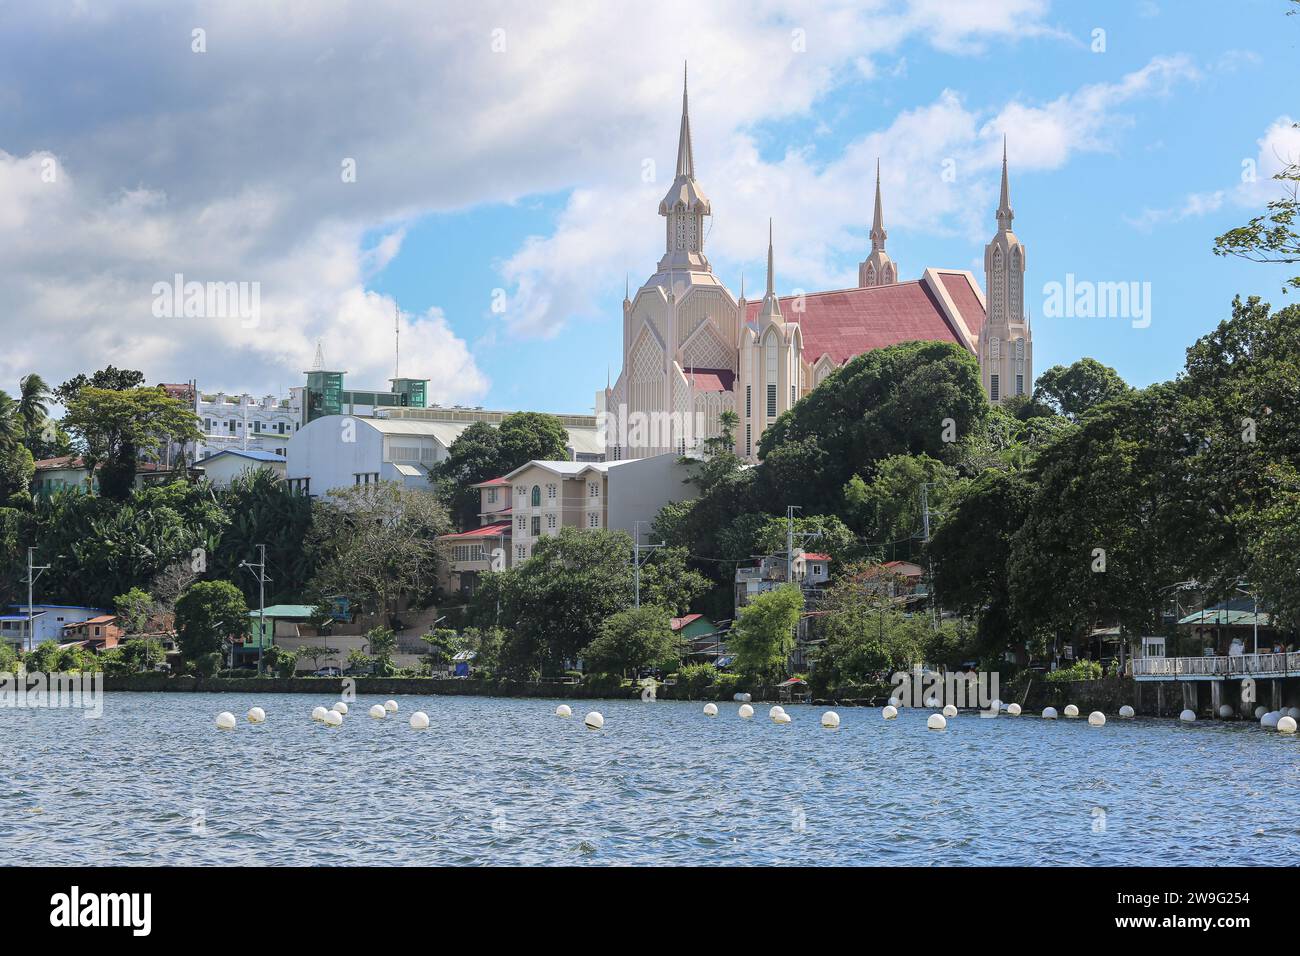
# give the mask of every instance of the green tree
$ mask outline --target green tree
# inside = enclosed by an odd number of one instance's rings
[[[666,608],[678,615],[687,613],[692,607],[695,600],[709,588],[709,581],[704,575],[690,567],[687,553],[684,548],[666,547],[652,552],[644,562],[640,573],[641,604]]]
[[[498,428],[500,435],[501,459],[499,465],[503,474],[532,460],[569,460],[567,449],[569,441],[568,433],[558,416],[535,412],[517,412],[504,416]]]
[[[338,652],[335,650],[326,646],[314,645],[303,645],[298,648],[296,652],[299,659],[308,659],[312,661],[313,671],[320,669],[320,659],[328,657]]]
[[[959,454],[958,441],[980,426],[989,412],[975,357],[955,343],[911,342],[867,352],[850,360],[764,431],[759,447],[758,491],[766,509],[783,511],[787,504],[801,505],[808,513],[833,513],[841,503],[843,490],[854,474],[868,475],[878,461],[893,455],[926,455],[947,462]]]
[[[583,665],[588,672],[638,676],[643,669],[656,668],[666,672],[675,669],[680,663],[681,649],[680,642],[671,630],[669,612],[662,607],[644,606],[615,613],[602,624],[599,635],[582,651]]]
[[[500,624],[509,634],[500,665],[513,676],[561,671],[597,636],[604,621],[633,603],[632,539],[625,531],[589,530],[565,527],[555,536],[544,537],[536,543],[532,558],[510,569],[485,576],[472,601],[471,614],[479,626]]]
[[[758,594],[740,611],[728,637],[728,648],[735,657],[734,666],[741,673],[771,683],[784,672],[795,643],[795,633],[804,605],[803,593],[797,585],[786,584],[772,590]]]
[[[1073,421],[1077,421],[1093,408],[1106,401],[1122,396],[1131,390],[1115,370],[1091,358],[1085,357],[1068,366],[1053,366],[1037,377],[1032,400]]]
[[[193,411],[182,402],[171,398],[157,388],[140,388],[124,391],[85,386],[68,402],[64,425],[81,441],[83,458],[92,472],[98,470],[100,494],[112,500],[125,501],[130,495],[140,454],[157,448],[167,441],[182,443],[197,440],[201,437]]]
[[[454,629],[446,628],[438,628],[421,636],[421,640],[429,647],[427,658],[431,669],[438,666],[450,663],[454,655],[464,649],[465,642]]]
[[[1300,163],[1290,162],[1271,177],[1282,184],[1282,196],[1266,204],[1267,213],[1252,217],[1247,224],[1230,230],[1215,239],[1213,251],[1218,256],[1233,256],[1260,263],[1279,264],[1300,264],[1300,235],[1297,231],[1297,215],[1300,211]],[[1285,280],[1283,287],[1284,294],[1289,289],[1300,289],[1300,274]]]
[[[289,486],[267,468],[249,469],[235,477],[228,485],[214,492],[217,504],[229,519],[221,534],[218,545],[208,561],[209,573],[216,578],[230,580],[239,586],[251,605],[259,597],[256,577],[240,569],[240,562],[255,559],[257,545],[266,544],[267,575],[270,580],[266,597],[268,604],[297,602],[306,589],[314,571],[315,551],[307,545],[313,515],[310,495]]]
[[[137,635],[145,632],[150,618],[154,611],[154,602],[151,596],[141,588],[133,587],[129,591],[114,598],[113,604],[119,623],[127,635]]]
[[[372,666],[371,671],[377,676],[391,676],[397,671],[393,660],[397,643],[394,631],[389,627],[380,626],[369,630],[366,634]]]
[[[331,501],[317,503],[313,512],[310,541],[317,554],[317,567],[310,589],[316,595],[348,595],[355,603],[374,611],[385,622],[399,599],[404,596],[418,601],[432,592],[439,559],[436,537],[450,530],[445,505],[431,492],[406,488],[395,482],[380,483],[330,491]]]
[[[42,642],[26,654],[24,661],[25,666],[28,671],[43,672],[47,673],[58,671],[62,655],[57,642],[51,639]]]
[[[500,431],[491,425],[483,422],[475,422],[468,426],[449,446],[447,457],[430,471],[430,480],[445,498],[457,526],[463,529],[477,526],[481,504],[479,491],[472,486],[505,474],[500,469],[503,458]]]
[[[221,654],[223,639],[243,636],[248,633],[248,608],[243,595],[236,586],[227,581],[201,581],[192,585],[177,599],[175,609],[175,623],[178,643],[183,656],[187,661],[197,665],[200,659],[212,654]]]
[[[129,391],[140,387],[145,379],[143,373],[136,370],[118,369],[111,365],[88,376],[79,374],[66,381],[52,391],[52,396],[62,405],[67,406],[80,394],[81,390],[87,387],[120,391]]]

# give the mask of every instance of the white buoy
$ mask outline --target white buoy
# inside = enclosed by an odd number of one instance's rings
[[[1100,711],[1094,711],[1089,714],[1088,719],[1088,724],[1091,726],[1103,726],[1106,721],[1105,715]]]
[[[1021,714],[1022,710],[1021,706],[1017,703],[1013,702],[1007,706],[1007,713],[1011,716],[1018,716]]]
[[[934,697],[930,697],[925,701],[925,706],[929,708],[938,708],[941,706],[938,698]]]
[[[1132,719],[1135,715],[1135,711],[1133,707],[1129,705],[1122,705],[1119,709],[1118,713],[1121,718]]]
[[[428,729],[430,722],[428,715],[422,711],[414,711],[409,718],[409,724],[412,729],[421,730]]]
[[[821,718],[821,726],[825,728],[834,729],[839,727],[840,723],[840,717],[835,711],[826,711]]]
[[[1280,733],[1293,734],[1297,732],[1297,723],[1296,719],[1288,715],[1280,718],[1277,724],[1277,729]]]
[[[569,718],[572,714],[572,710],[570,706],[566,704],[559,704],[554,711],[556,717]]]
[[[343,725],[343,715],[337,711],[331,710],[326,712],[323,718],[323,722],[328,726],[335,727]]]
[[[584,719],[584,724],[588,729],[597,730],[603,728],[604,722],[603,715],[596,711],[592,711],[587,714]]]
[[[896,719],[898,716],[898,710],[893,704],[888,704],[882,710],[882,718],[886,720]]]
[[[264,722],[266,718],[266,714],[263,708],[254,705],[247,713],[247,718],[249,722],[256,723]]]
[[[786,713],[783,711],[776,715],[773,719],[776,724],[781,725],[787,724],[792,722],[792,718]]]
[[[1260,719],[1260,725],[1265,729],[1277,729],[1278,724],[1281,716],[1279,712],[1271,711],[1265,713]]]
[[[927,722],[927,728],[931,730],[945,730],[947,722],[943,715],[938,713],[929,715]]]
[[[754,715],[754,708],[748,703],[743,703],[738,710],[738,716],[744,719],[751,719]]]
[[[384,709],[390,713],[396,713],[399,709],[398,703],[394,700],[390,699],[384,703]]]
[[[234,715],[229,712],[220,712],[216,718],[216,728],[224,730],[230,730],[235,728],[236,722]]]
[[[710,702],[704,705],[703,712],[707,717],[716,717],[718,714],[718,709],[715,703]]]
[[[951,719],[956,717],[958,713],[957,709],[953,704],[948,704],[943,708],[942,713],[943,717]]]
[[[1058,715],[1056,709],[1049,706],[1042,711],[1042,718],[1053,720],[1057,719]]]
[[[312,709],[311,717],[313,721],[323,721],[324,717],[327,712],[326,708],[319,705]]]
[[[994,699],[990,704],[988,709],[996,713],[999,713],[1005,708],[1000,699]]]
[[[383,705],[376,704],[370,707],[368,713],[371,718],[382,719],[385,717],[387,712]]]
[[[1190,709],[1184,709],[1180,714],[1180,720],[1186,722],[1194,722],[1197,718],[1195,712]]]
[[[1258,719],[1262,718],[1268,711],[1264,706],[1260,705],[1254,709],[1254,717]]]
[[[753,696],[747,692],[739,692],[734,694],[733,695],[733,701],[740,703],[749,703]]]
[[[1234,714],[1234,710],[1232,706],[1228,704],[1222,704],[1218,710],[1218,716],[1222,719],[1230,719]]]
[[[1071,704],[1067,704],[1064,709],[1064,716],[1068,718],[1077,718],[1079,715],[1079,711],[1076,705]]]
[[[778,714],[785,713],[784,708],[778,704],[769,709],[769,718],[775,719]]]
[[[331,709],[339,714],[344,715],[348,713],[348,705],[344,702],[341,701],[334,704]]]

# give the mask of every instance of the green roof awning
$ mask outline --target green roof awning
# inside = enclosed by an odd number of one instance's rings
[[[304,605],[283,604],[266,607],[263,612],[253,610],[249,612],[249,618],[257,618],[263,613],[267,618],[294,619],[309,619],[314,615],[316,610],[313,606]]]
[[[1272,617],[1269,613],[1226,609],[1208,609],[1203,612],[1195,612],[1179,620],[1179,625],[1229,626],[1272,626]]]

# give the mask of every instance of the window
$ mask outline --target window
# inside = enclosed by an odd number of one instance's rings
[[[519,497],[524,497],[527,493],[527,489],[523,486],[517,486],[516,492]]]
[[[792,384],[790,387],[790,406],[793,407],[796,402],[796,386]]]
[[[591,512],[588,516],[588,524],[590,528],[600,528],[600,516],[598,512]]]
[[[541,520],[540,516],[533,516],[531,520],[531,534],[534,538],[540,536],[541,532]]]
[[[588,484],[589,498],[598,498],[600,494],[600,485],[596,482],[589,482]]]
[[[546,486],[548,500],[555,500],[557,496],[557,486],[555,483],[551,483]]]
[[[540,486],[534,485],[531,492],[531,507],[540,507],[541,503],[541,493]]]
[[[522,515],[517,517],[517,530],[522,533],[526,530],[526,517]]]
[[[1018,396],[1024,395],[1024,374],[1016,374],[1016,390],[1015,394]]]
[[[262,424],[260,420],[254,420],[253,425],[253,430],[255,434],[260,434],[262,430],[261,426]]]
[[[999,374],[992,374],[990,377],[990,401],[995,402],[999,401]]]
[[[621,445],[615,445],[613,451],[613,460],[617,461],[621,460]]]
[[[489,504],[495,504],[498,500],[498,491],[495,487],[491,489],[488,489],[487,500]]]
[[[752,385],[746,385],[745,406],[745,414],[746,418],[752,417]]]
[[[767,418],[775,418],[777,413],[777,386],[775,383],[767,384]]]
[[[204,429],[205,433],[211,433],[213,427],[211,418],[205,418]]]
[[[354,473],[354,485],[364,486],[374,483],[378,483],[379,479],[379,473]]]
[[[236,420],[232,419],[227,421],[227,429],[229,433],[233,434],[236,430]]]
[[[553,513],[548,515],[547,516],[547,525],[548,529],[553,530],[557,528],[557,516]]]
[[[521,562],[525,560],[526,554],[526,548],[522,545],[516,545],[515,554],[516,561]]]
[[[752,456],[752,424],[746,424],[745,429],[745,454],[747,458]]]

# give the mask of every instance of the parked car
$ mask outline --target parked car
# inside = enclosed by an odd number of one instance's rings
[[[341,677],[343,672],[337,667],[323,667],[314,672],[313,676],[320,677]]]

